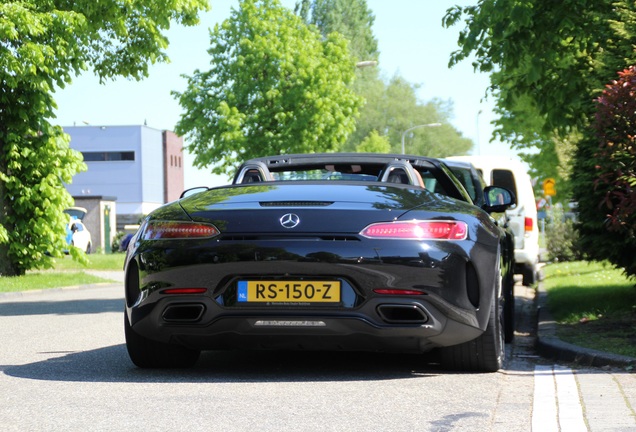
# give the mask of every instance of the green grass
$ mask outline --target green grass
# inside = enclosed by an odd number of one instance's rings
[[[48,289],[62,287],[84,285],[104,282],[108,282],[105,279],[82,272],[60,272],[41,272],[29,273],[23,276],[13,277],[0,277],[0,292],[13,292],[43,289]]]
[[[42,271],[29,271],[25,276],[9,277],[0,277],[0,292],[15,292],[42,289],[47,289],[100,283],[113,282],[87,273],[86,270],[123,270],[124,254],[92,254],[88,256],[89,263],[85,266],[74,260],[69,256],[55,259],[54,269]]]
[[[627,279],[621,271],[603,263],[589,262],[571,262],[546,265],[544,285],[548,293],[548,308],[558,324],[557,334],[562,340],[581,346],[636,357],[636,290],[635,281]]]
[[[55,258],[55,270],[63,271],[70,270],[83,270],[87,269],[98,270],[122,270],[125,256],[126,255],[122,253],[115,254],[94,254],[86,255],[90,263],[86,266],[74,260],[68,255],[62,258]]]

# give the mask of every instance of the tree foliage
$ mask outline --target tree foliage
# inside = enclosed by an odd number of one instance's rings
[[[213,172],[220,174],[233,172],[238,162],[263,155],[285,153],[306,153],[337,150],[355,126],[355,120],[361,101],[348,86],[354,78],[355,65],[347,49],[347,41],[335,32],[324,38],[276,0],[241,0],[239,9],[232,12],[231,17],[215,27],[211,34],[211,69],[207,71],[196,70],[188,79],[187,89],[182,93],[174,93],[184,110],[175,130],[189,141],[189,149],[195,156],[194,164],[199,167],[213,165]]]
[[[619,73],[619,79],[612,82],[598,99],[596,116],[593,126],[597,133],[599,141],[597,177],[595,184],[596,188],[603,190],[605,195],[601,205],[608,212],[608,228],[624,234],[636,240],[636,65],[631,67]]]
[[[463,19],[465,24],[458,41],[460,49],[451,56],[450,65],[474,56],[475,69],[491,74],[491,95],[495,98],[498,114],[496,134],[519,148],[535,147],[542,151],[540,159],[544,164],[554,155],[559,156],[561,166],[567,165],[572,154],[571,166],[560,172],[573,182],[574,197],[579,201],[581,241],[586,253],[597,259],[610,258],[617,265],[626,266],[633,275],[633,263],[626,262],[630,244],[633,252],[633,236],[615,235],[617,231],[607,231],[613,222],[615,207],[622,200],[616,196],[616,174],[609,175],[610,180],[598,180],[597,166],[610,170],[618,156],[613,151],[599,151],[599,128],[609,128],[600,135],[612,135],[615,125],[595,123],[596,133],[591,127],[597,108],[600,112],[607,109],[595,103],[605,85],[617,72],[636,63],[636,3],[630,0],[565,0],[557,2],[549,0],[480,0],[477,5],[463,8],[456,6],[448,10],[444,20],[446,26],[457,24]],[[598,219],[600,201],[606,209]],[[629,132],[629,136],[635,135],[633,123]]]
[[[376,131],[371,131],[367,137],[361,142],[356,146],[355,151],[362,153],[388,153],[391,151],[391,147],[386,136],[382,136]]]
[[[444,127],[433,130],[416,130],[407,136],[409,152],[433,156],[446,156],[468,153],[473,143],[449,125],[452,114],[451,105],[437,100],[426,102],[418,100],[417,95],[418,85],[411,84],[398,75],[386,80],[380,77],[379,69],[374,67],[356,69],[356,78],[351,87],[365,102],[356,123],[356,129],[343,145],[342,150],[355,151],[359,148],[365,148],[369,140],[373,141],[379,136],[385,138],[390,145],[389,151],[399,153],[401,149],[401,137],[403,131],[415,125],[440,122],[445,123]],[[376,60],[379,56],[377,41],[373,35],[372,27],[375,19],[365,0],[302,0],[296,4],[296,11],[308,24],[315,25],[324,37],[335,31],[341,34],[349,41],[352,54],[356,61],[363,60]]]
[[[628,40],[619,37],[619,33],[628,34],[629,28],[634,22],[628,13],[635,8],[633,2],[626,0],[600,0],[592,2],[585,0],[567,0],[556,2],[549,0],[480,0],[476,6],[464,7],[456,6],[448,10],[443,22],[447,26],[455,25],[464,17],[466,26],[460,33],[458,44],[462,47],[451,56],[450,65],[474,56],[474,65],[477,70],[491,74],[491,89],[501,113],[509,114],[496,122],[504,134],[537,132],[549,135],[556,129],[565,130],[588,125],[593,106],[593,96],[598,94],[609,77],[636,59],[636,54]],[[616,9],[619,4],[627,9]]]
[[[388,140],[391,146],[391,152],[401,153],[401,142],[403,132],[416,125],[435,123],[442,123],[442,127],[416,129],[405,136],[406,152],[434,157],[442,157],[454,155],[466,154],[471,148],[473,144],[471,140],[462,136],[450,123],[452,116],[452,103],[438,100],[423,102],[418,99],[416,94],[418,86],[410,83],[397,74],[386,83],[380,79],[364,81],[370,86],[363,88],[355,87],[366,100],[357,123],[357,128],[350,136],[344,147],[345,150],[351,151],[373,131],[380,131]]]
[[[375,18],[371,11],[367,6],[366,0],[303,0],[296,3],[296,11],[306,23],[315,25],[324,36],[334,32],[341,34],[349,41],[350,53],[356,61],[377,60],[379,54],[377,40],[373,34],[372,28]]]
[[[561,152],[558,148],[561,142],[571,143],[586,131],[594,112],[594,99],[602,90],[604,85],[616,72],[636,62],[636,53],[633,48],[636,4],[629,0],[567,0],[556,2],[549,0],[480,0],[476,6],[449,8],[443,22],[446,27],[463,22],[466,26],[460,33],[458,41],[460,49],[453,53],[449,62],[451,66],[472,57],[475,69],[490,74],[490,93],[496,104],[495,136],[519,149],[536,149],[548,155],[542,162],[548,163],[553,154],[561,156],[559,177],[567,180],[570,176],[569,167],[571,151]],[[533,158],[541,161],[542,155]]]
[[[624,268],[627,274],[636,277],[636,257],[633,253],[636,247],[636,65],[618,73],[619,78],[611,82],[596,101],[596,114],[592,126],[597,135],[579,148],[580,156],[578,160],[582,177],[575,180],[575,192],[579,202],[584,249],[593,257],[599,259],[608,259],[618,266]]]
[[[79,0],[72,2],[61,0],[18,0],[1,2],[0,7],[0,275],[22,275],[29,269],[51,266],[50,256],[58,256],[66,246],[64,225],[67,221],[62,210],[73,202],[62,184],[72,182],[72,176],[84,167],[80,154],[69,149],[69,140],[60,127],[50,123],[55,105],[53,94],[56,87],[65,87],[77,73],[92,68],[102,81],[120,75],[136,79],[146,76],[149,63],[167,60],[164,50],[168,42],[161,32],[169,28],[171,21],[187,24],[196,24],[198,11],[208,6],[204,0],[105,1]]]

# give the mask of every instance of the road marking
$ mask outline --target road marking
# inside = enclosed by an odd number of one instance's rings
[[[539,366],[535,366],[534,379],[534,396],[532,416],[532,431],[553,432],[558,432],[557,406],[555,386],[553,371],[551,366]]]
[[[559,410],[559,422],[562,432],[579,432],[588,430],[583,417],[583,410],[581,405],[579,393],[575,377],[571,369],[559,366],[555,366],[554,370]]]
[[[535,366],[534,379],[534,395],[532,421],[532,430],[538,432],[579,432],[588,430],[585,423],[576,380],[571,369],[558,366]]]

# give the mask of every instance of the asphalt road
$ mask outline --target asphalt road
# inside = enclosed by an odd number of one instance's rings
[[[234,351],[204,353],[196,366],[188,370],[139,370],[128,360],[123,337],[123,300],[121,283],[0,296],[0,423],[4,431],[109,431],[132,430],[155,431],[470,431],[636,431],[636,375],[619,370],[573,369],[565,365],[556,365],[535,355],[533,347],[533,303],[523,287],[518,293],[518,330],[515,343],[507,347],[508,360],[504,370],[490,374],[462,374],[445,372],[427,356],[354,353],[261,352]]]

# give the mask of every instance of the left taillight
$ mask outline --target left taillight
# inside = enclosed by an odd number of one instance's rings
[[[211,224],[192,222],[170,221],[149,221],[146,225],[142,237],[143,240],[183,239],[211,238],[220,234],[220,232],[215,226]]]
[[[467,238],[468,231],[468,227],[466,223],[462,221],[440,220],[413,220],[409,221],[400,221],[376,223],[369,225],[359,233],[367,238],[384,239],[426,240],[463,240]]]

